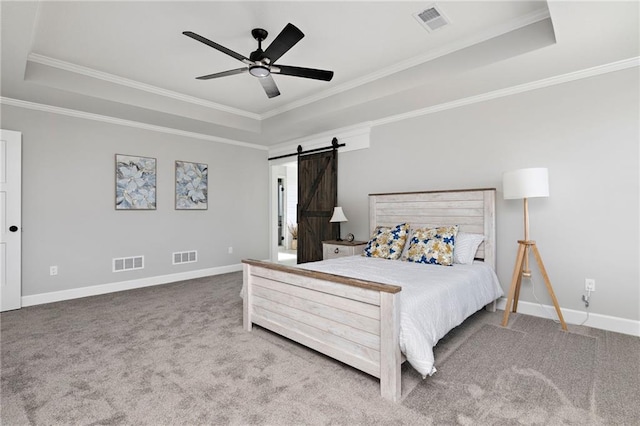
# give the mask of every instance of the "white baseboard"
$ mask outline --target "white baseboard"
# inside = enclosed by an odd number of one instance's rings
[[[161,276],[150,277],[134,280],[117,282],[73,289],[44,293],[34,295],[24,296],[21,299],[23,307],[55,302],[122,291],[169,283],[215,275],[218,275],[242,270],[242,264],[235,264],[218,267],[197,270]]]
[[[209,276],[218,275],[242,270],[242,264],[235,264],[220,267],[210,268],[173,274],[85,287],[26,296],[21,297],[22,306],[25,307],[109,293],[170,283]],[[594,313],[590,313],[589,318],[584,325],[596,328],[640,337],[640,321],[632,320]],[[554,307],[549,305],[540,305],[532,302],[518,301],[518,312],[538,317],[557,319]],[[561,308],[565,321],[570,324],[581,324],[586,318],[586,313],[583,311]],[[497,301],[497,309],[504,310],[507,299],[503,297]]]
[[[586,326],[630,335],[640,337],[640,321],[632,320],[594,313],[590,313],[588,320],[583,324]],[[535,303],[523,301],[519,301],[517,312],[538,317],[557,319],[555,308],[550,305],[542,305]],[[568,324],[581,324],[587,317],[586,312],[561,307],[563,317]],[[497,301],[497,308],[504,311],[506,304],[506,298],[503,297]]]

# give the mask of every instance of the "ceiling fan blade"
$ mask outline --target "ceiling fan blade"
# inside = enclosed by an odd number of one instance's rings
[[[247,67],[242,67],[244,68],[240,68],[226,71],[207,75],[196,77],[196,79],[201,80],[207,80],[215,78],[223,77],[238,74],[245,72],[246,72],[250,69]]]
[[[279,74],[300,77],[328,81],[332,79],[334,73],[331,71],[291,66],[281,65],[277,64],[279,65],[275,65],[271,68],[271,72]]]
[[[282,31],[278,35],[264,52],[264,56],[270,59],[271,63],[275,62],[278,59],[305,36],[297,27],[290,23],[289,22]]]
[[[272,76],[268,75],[269,76],[258,78],[269,99],[280,95],[279,90]]]
[[[198,41],[207,45],[230,56],[247,64],[252,64],[254,63],[244,56],[227,48],[216,43],[208,39],[190,31],[184,31],[183,34]]]

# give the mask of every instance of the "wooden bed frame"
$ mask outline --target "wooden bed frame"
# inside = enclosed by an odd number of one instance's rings
[[[250,331],[254,323],[320,352],[380,379],[381,395],[386,399],[397,401],[401,398],[401,364],[404,360],[399,347],[400,297],[401,287],[318,272],[263,261],[243,260],[243,323],[245,331]],[[475,257],[482,259],[495,269],[495,189],[463,190],[380,194],[369,194],[371,232],[377,226],[392,226],[406,222],[414,229],[419,227],[458,224],[460,232],[483,233],[485,238]]]

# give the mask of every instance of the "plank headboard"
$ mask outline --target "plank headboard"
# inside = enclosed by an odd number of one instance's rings
[[[475,258],[483,260],[495,270],[496,255],[495,212],[495,189],[477,189],[437,191],[369,194],[369,217],[370,234],[378,226],[394,226],[401,223],[409,223],[411,228],[432,227],[450,225],[459,225],[459,232],[477,233],[484,234],[484,241],[479,248]]]

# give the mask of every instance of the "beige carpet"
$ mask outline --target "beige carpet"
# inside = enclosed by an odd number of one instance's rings
[[[486,424],[496,424],[509,420],[517,420],[525,424],[597,424],[600,420],[590,406],[595,380],[595,374],[571,374],[571,370],[595,371],[596,339],[575,334],[552,331],[542,342],[525,332],[511,330],[492,325],[485,325],[468,339],[442,365],[439,375],[421,385],[406,398],[404,404],[434,417],[437,424],[473,424],[479,422]]]
[[[640,424],[638,397],[640,393],[640,338],[574,326],[565,334],[552,321],[514,314],[508,329],[499,327],[500,313],[479,312],[447,336],[436,347],[437,374],[423,381],[409,365],[403,365],[403,400],[395,405],[380,398],[378,380],[257,327],[250,333],[243,332],[241,322],[241,273],[231,274],[39,306],[1,314],[1,425],[233,424],[613,424]]]

